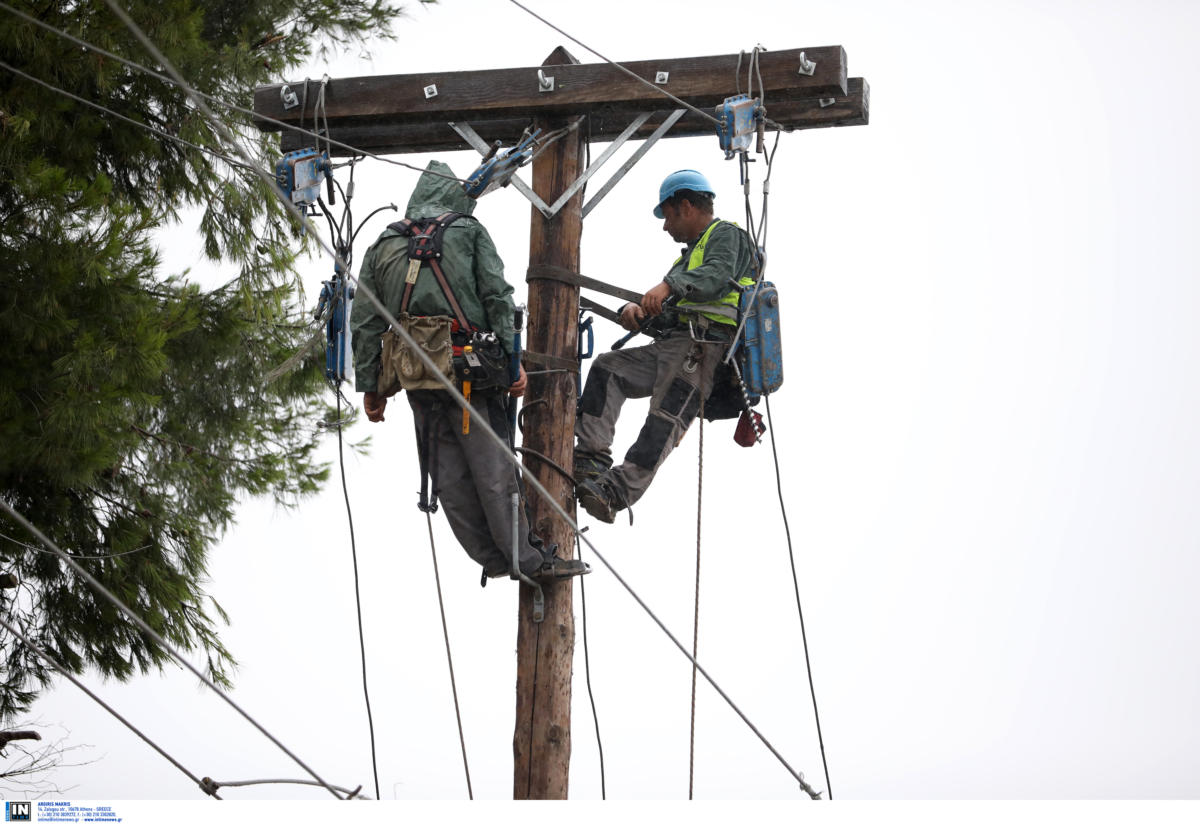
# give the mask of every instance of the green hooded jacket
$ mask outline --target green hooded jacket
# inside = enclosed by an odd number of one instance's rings
[[[450,287],[468,320],[479,329],[496,333],[506,354],[511,356],[513,339],[513,289],[503,277],[503,264],[485,227],[473,217],[460,217],[444,231],[442,266]],[[398,316],[408,266],[407,237],[388,227],[365,253],[359,273],[359,287],[376,295],[393,316]],[[470,216],[476,204],[453,178],[450,167],[436,160],[429,163],[409,199],[405,217],[412,219],[438,216],[451,210]],[[389,324],[363,295],[353,302],[350,320],[357,392],[376,391],[382,336]],[[454,315],[428,263],[422,265],[407,311],[415,315]]]

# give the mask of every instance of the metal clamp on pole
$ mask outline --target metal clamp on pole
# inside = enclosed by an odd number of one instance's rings
[[[541,585],[522,573],[519,567],[519,551],[520,547],[519,532],[519,513],[520,497],[519,493],[512,493],[512,532],[513,536],[511,570],[511,578],[525,583],[534,588],[534,598],[532,619],[536,623],[541,623],[544,619],[545,612],[544,595]]]

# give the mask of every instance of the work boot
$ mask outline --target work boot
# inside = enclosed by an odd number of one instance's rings
[[[542,582],[563,579],[586,574],[591,572],[590,566],[581,560],[561,558],[551,553],[546,555],[540,568],[527,576],[537,582]]]
[[[612,461],[610,457],[587,452],[577,449],[574,453],[574,480],[577,485],[587,479],[596,479],[611,467]]]
[[[579,502],[588,513],[599,520],[610,524],[615,521],[616,512],[623,507],[616,501],[616,497],[607,485],[597,479],[588,478],[578,483],[576,487],[576,496]]]

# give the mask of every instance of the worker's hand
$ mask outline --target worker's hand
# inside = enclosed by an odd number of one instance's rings
[[[657,316],[661,314],[663,301],[670,296],[671,292],[670,286],[665,280],[644,294],[641,305],[645,312],[651,316]]]
[[[384,420],[384,410],[388,400],[374,391],[369,391],[364,393],[363,404],[366,415],[369,421],[374,422],[380,422]]]
[[[646,317],[646,313],[638,303],[626,303],[620,312],[619,319],[621,326],[629,331],[637,331],[642,320]]]
[[[523,365],[519,365],[519,376],[517,380],[510,385],[508,392],[511,397],[522,397],[525,393],[527,386],[527,375]]]

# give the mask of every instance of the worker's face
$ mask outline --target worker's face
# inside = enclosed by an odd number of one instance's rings
[[[675,242],[688,243],[697,239],[702,233],[712,217],[708,213],[702,212],[686,200],[681,200],[677,206],[663,203],[662,208],[664,216],[663,230],[669,234]]]

